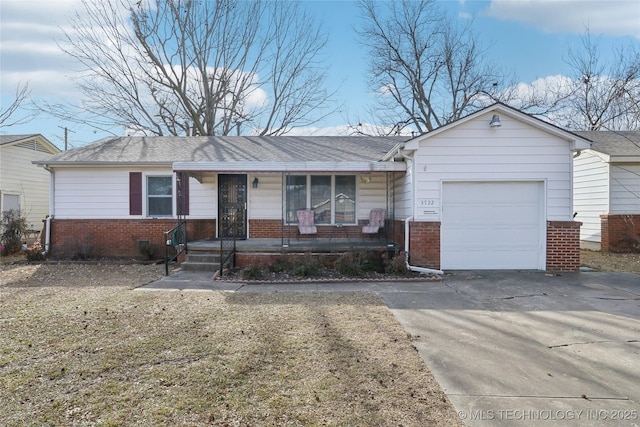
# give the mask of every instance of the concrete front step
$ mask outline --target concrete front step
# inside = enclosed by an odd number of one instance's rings
[[[219,253],[214,253],[206,251],[190,251],[187,255],[185,260],[181,265],[181,269],[184,271],[199,271],[214,272],[219,270],[221,257]]]

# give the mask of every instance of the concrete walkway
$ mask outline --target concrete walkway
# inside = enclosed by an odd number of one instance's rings
[[[540,272],[499,272],[483,271],[447,274],[441,282],[398,282],[276,285],[244,285],[210,281],[210,276],[182,273],[148,285],[143,289],[221,290],[242,292],[368,290],[379,294],[406,331],[415,337],[414,344],[466,424],[470,426],[527,426],[531,425],[612,426],[640,426],[640,276],[635,274],[583,272],[557,275]]]

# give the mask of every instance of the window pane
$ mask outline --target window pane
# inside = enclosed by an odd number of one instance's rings
[[[172,199],[165,197],[150,197],[148,204],[148,216],[172,216]]]
[[[287,221],[290,223],[297,223],[297,216],[296,214],[297,210],[306,208],[306,176],[287,176],[286,193],[286,203]]]
[[[147,177],[147,216],[172,216],[173,213],[172,208],[172,184],[173,180],[171,176],[164,176],[160,177]]]
[[[148,177],[148,195],[159,195],[172,196],[172,177]]]
[[[352,224],[356,222],[355,213],[356,191],[355,176],[335,176],[335,223],[343,223]]]
[[[316,224],[331,224],[331,176],[311,176],[311,207],[315,213],[314,220]]]

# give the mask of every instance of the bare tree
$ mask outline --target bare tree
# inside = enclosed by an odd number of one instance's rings
[[[420,133],[430,131],[496,101],[499,95],[498,89],[505,77],[488,66],[469,24],[461,26],[449,18],[435,0],[406,0],[382,3],[371,0],[363,0],[360,4],[363,14],[364,24],[359,33],[363,44],[368,47],[370,54],[370,83],[378,92],[378,110],[384,123],[395,123],[392,132],[397,133],[405,126],[411,125]]]
[[[588,29],[582,39],[582,49],[578,51],[569,51],[567,61],[573,72],[571,95],[564,104],[564,113],[561,117],[561,122],[571,129],[582,130],[640,130],[640,52],[632,47],[627,48],[621,47],[615,50],[613,60],[610,64],[602,60],[597,40],[592,39]]]
[[[16,117],[17,114],[21,107],[24,107],[30,96],[31,91],[27,82],[25,85],[18,84],[16,88],[15,99],[7,108],[0,109],[0,127],[9,127],[26,123],[34,119],[35,113],[32,111],[26,114],[20,114]]]
[[[203,1],[140,0],[134,4],[127,0],[83,0],[83,10],[77,13],[74,31],[67,32],[63,49],[83,65],[84,72],[77,85],[83,95],[82,110],[89,114],[88,122],[98,128],[121,126],[133,132],[151,135],[225,135],[249,131],[261,134],[283,134],[295,127],[310,124],[320,119],[333,94],[322,88],[327,72],[318,59],[326,43],[326,36],[295,2],[250,2],[233,0]],[[78,115],[64,110],[63,115],[68,119]]]

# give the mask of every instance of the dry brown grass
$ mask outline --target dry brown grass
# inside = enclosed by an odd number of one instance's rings
[[[581,264],[598,271],[619,272],[627,272],[640,274],[640,253],[631,253],[621,254],[605,252],[585,250],[581,250]]]
[[[415,426],[460,424],[451,405],[413,347],[410,339],[377,296],[370,293],[253,293],[131,291],[135,287],[161,276],[163,267],[131,265],[80,265],[0,266],[0,418],[5,425],[196,425],[245,426],[282,425]]]

